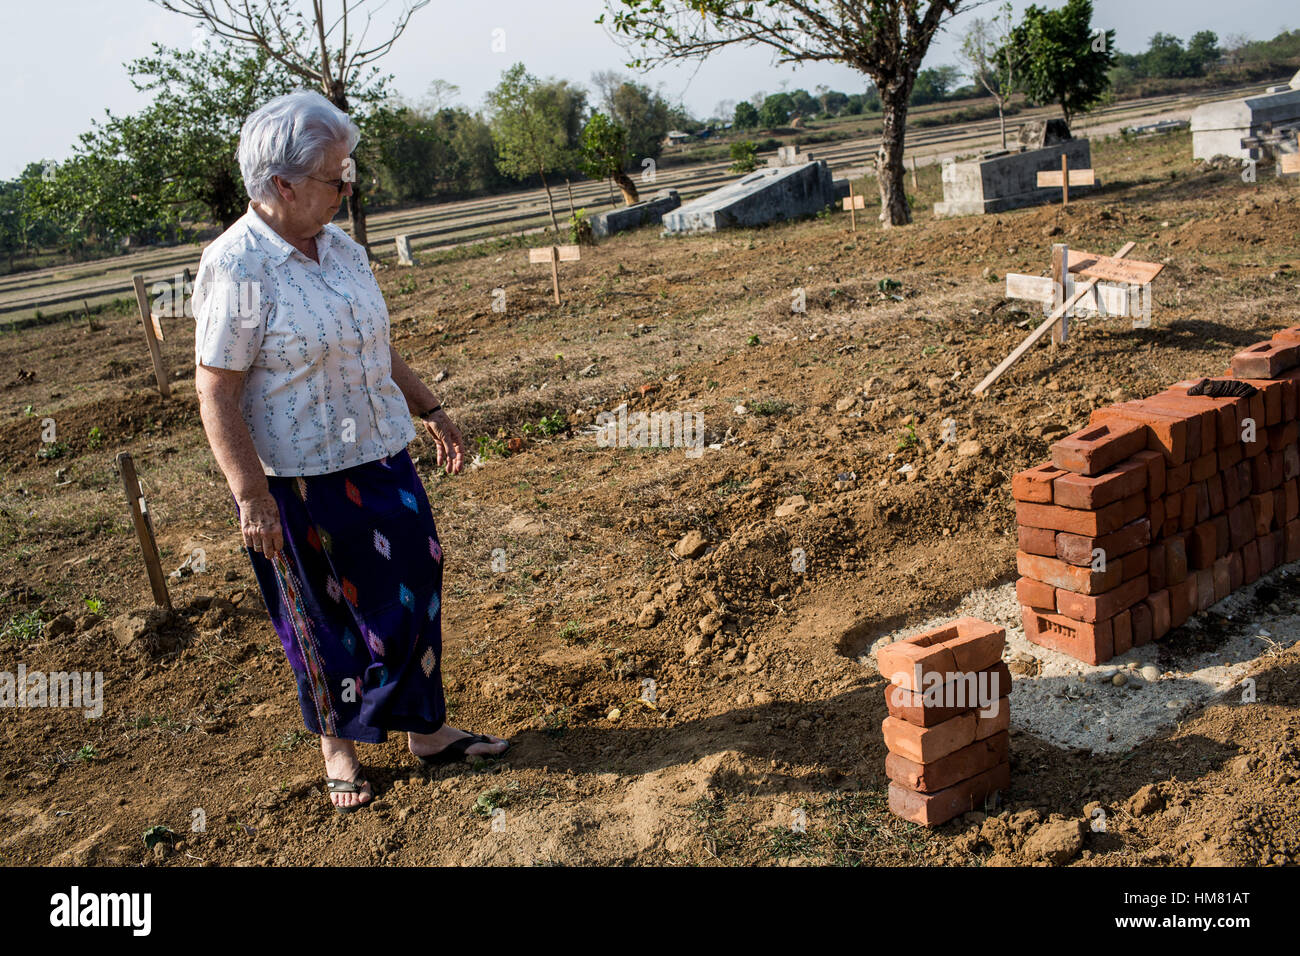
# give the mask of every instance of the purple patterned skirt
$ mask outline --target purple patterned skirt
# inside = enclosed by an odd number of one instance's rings
[[[273,562],[257,551],[249,554],[266,607],[295,675],[304,722],[312,733],[366,742],[383,742],[388,730],[432,733],[443,725],[446,711],[440,672],[442,553],[426,492],[407,451],[336,472],[311,476],[268,476],[269,490],[279,506],[285,549]]]

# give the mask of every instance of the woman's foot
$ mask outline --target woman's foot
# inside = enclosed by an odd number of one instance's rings
[[[449,745],[457,741],[476,736],[464,731],[444,725],[435,732],[430,734],[408,733],[408,745],[411,753],[417,757],[426,758],[435,757],[446,750]],[[490,735],[480,735],[488,738],[489,742],[476,742],[466,747],[463,756],[468,757],[491,757],[498,756],[506,750],[509,744],[506,739]]]
[[[334,791],[330,793],[330,799],[334,806],[340,808],[356,807],[370,802],[373,798],[373,791],[368,781],[360,780],[361,767],[352,741],[340,738],[321,736],[321,745],[326,767],[326,777],[337,780],[352,781],[363,787],[359,792],[344,792]]]

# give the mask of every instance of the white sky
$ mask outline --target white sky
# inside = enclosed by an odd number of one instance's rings
[[[0,141],[0,178],[13,178],[30,161],[66,158],[80,133],[107,109],[122,115],[144,107],[147,99],[132,88],[123,64],[148,53],[152,40],[186,48],[192,40],[192,21],[142,0],[1,0],[7,37],[5,70],[0,75],[0,116],[5,134]],[[395,75],[394,89],[408,98],[419,99],[431,80],[443,79],[461,86],[460,102],[475,109],[506,67],[521,59],[533,74],[564,78],[589,86],[593,71],[624,68],[629,56],[593,20],[606,8],[602,0],[435,0],[414,16],[409,29],[380,66]],[[1116,46],[1129,53],[1144,49],[1153,32],[1171,32],[1186,41],[1196,30],[1213,29],[1221,38],[1240,32],[1257,39],[1269,37],[1300,22],[1300,8],[1288,0],[1094,0],[1094,26],[1116,29]],[[847,68],[827,65],[774,69],[767,51],[735,49],[716,54],[697,68],[694,62],[666,67],[640,78],[701,116],[709,116],[720,101],[745,99],[755,92],[802,87],[811,91],[820,82],[849,93],[864,89],[862,76]],[[959,14],[933,44],[925,65],[956,64],[955,51],[966,24],[975,16],[990,16],[997,4]],[[392,0],[376,17],[375,34],[382,31],[401,1]],[[493,30],[504,29],[505,53],[492,53]],[[1061,0],[1045,0],[1042,6],[1059,7]],[[327,9],[336,8],[338,0],[325,0]],[[1014,0],[1017,13],[1028,3]]]

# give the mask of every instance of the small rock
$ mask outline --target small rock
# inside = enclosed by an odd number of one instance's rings
[[[1073,859],[1082,850],[1084,841],[1084,824],[1076,819],[1040,825],[1023,843],[1023,852],[1030,858],[1044,860],[1054,865],[1062,865]]]
[[[836,403],[835,407],[837,412],[846,412],[857,406],[858,400],[856,394],[839,399]]]
[[[607,720],[614,721],[621,717],[621,710],[617,707],[611,707],[607,714]]]
[[[1112,684],[1117,687],[1123,687],[1127,682],[1127,678],[1125,674],[1121,673],[1116,673],[1111,680]]]
[[[55,638],[65,634],[73,632],[76,628],[76,623],[69,614],[61,614],[56,617],[46,625],[45,631],[46,637]]]
[[[1141,666],[1140,672],[1141,676],[1148,682],[1154,682],[1159,680],[1161,675],[1159,669],[1153,665],[1149,665]]]
[[[636,621],[636,627],[643,629],[648,629],[654,627],[658,622],[662,616],[662,612],[658,606],[651,604],[647,604],[641,610]]]
[[[701,618],[698,624],[699,629],[703,635],[710,637],[722,629],[724,621],[723,616],[719,613],[714,611]]]
[[[685,534],[674,546],[673,550],[676,555],[685,559],[692,559],[697,557],[707,549],[708,541],[699,530],[692,529]]]
[[[808,503],[803,495],[795,495],[788,498],[778,506],[775,512],[775,517],[780,518],[789,517],[807,510],[809,506]]]
[[[1127,802],[1127,809],[1135,817],[1145,816],[1160,811],[1164,806],[1164,799],[1152,784],[1147,784],[1138,790]]]

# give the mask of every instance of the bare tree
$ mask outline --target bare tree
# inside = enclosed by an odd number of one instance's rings
[[[769,0],[760,4],[747,0],[606,0],[606,13],[600,17],[629,46],[638,46],[643,54],[628,65],[644,69],[667,61],[702,57],[727,46],[765,46],[773,51],[775,63],[840,62],[869,76],[879,89],[882,106],[882,134],[879,175],[883,222],[888,226],[911,222],[904,184],[903,147],[909,100],[918,71],[937,29],[956,13],[965,0]]]
[[[435,79],[428,85],[424,98],[421,103],[421,108],[428,116],[433,116],[443,109],[452,107],[461,91],[459,85],[440,79]]]
[[[263,50],[292,73],[317,86],[336,107],[349,113],[349,94],[356,95],[373,80],[378,70],[372,65],[387,53],[405,30],[412,15],[430,0],[406,0],[383,40],[366,41],[375,16],[366,7],[382,8],[384,1],[374,5],[373,0],[338,0],[337,15],[327,15],[326,0],[169,0],[151,0],[162,8],[194,19],[218,36]],[[348,206],[354,240],[368,249],[361,182],[355,182]]]
[[[973,21],[962,40],[959,56],[975,82],[983,86],[995,100],[998,110],[1002,149],[1007,147],[1004,109],[1014,90],[1018,58],[1009,43],[1014,24],[1012,4],[1008,2],[1003,4],[991,23],[980,18]]]

